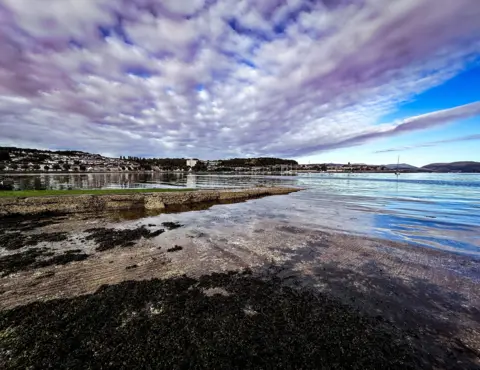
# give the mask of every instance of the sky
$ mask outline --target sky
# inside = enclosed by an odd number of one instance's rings
[[[416,165],[464,160],[480,160],[480,0],[115,0],[0,0],[0,145],[57,150],[64,149],[81,150],[111,156],[176,157],[220,158],[270,156],[296,159],[302,163],[346,162],[380,164],[402,162]]]

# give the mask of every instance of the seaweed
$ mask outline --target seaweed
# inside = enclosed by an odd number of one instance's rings
[[[14,232],[12,233],[8,233],[0,235],[0,247],[3,247],[4,249],[11,250],[16,250],[24,247],[25,245],[25,237],[22,233],[18,232]]]
[[[142,237],[149,239],[158,236],[166,231],[162,229],[151,232],[144,226],[134,229],[127,229],[123,230],[119,229],[95,228],[86,230],[86,232],[90,234],[84,239],[89,240],[93,240],[98,244],[97,251],[104,251],[119,247],[130,247],[134,246],[135,242]]]
[[[37,261],[37,257],[44,257],[50,255],[51,252],[46,248],[32,248],[24,252],[4,256],[0,258],[0,270],[2,273],[2,277],[19,271],[26,270],[32,267]]]
[[[178,222],[163,222],[162,225],[163,226],[168,230],[172,230],[180,228],[184,226]]]
[[[45,260],[38,261],[34,264],[34,268],[46,267],[53,265],[64,265],[73,262],[86,260],[89,256],[88,254],[71,251],[66,251],[61,255],[57,255],[49,259]]]
[[[67,240],[68,234],[63,232],[49,233],[34,234],[26,235],[21,232],[13,232],[0,235],[0,246],[8,250],[17,250],[27,246],[33,246],[39,243],[44,242],[57,242]]]
[[[300,290],[286,286],[275,279],[259,278],[247,274],[219,273],[195,278],[184,277],[145,281],[127,281],[117,285],[102,287],[94,294],[65,299],[33,303],[0,313],[0,361],[5,369],[41,368],[69,369],[76,368],[148,369],[293,369],[422,369],[445,368],[472,369],[477,368],[474,362],[458,357],[445,347],[441,359],[432,355],[428,348],[441,345],[426,339],[421,331],[406,331],[388,321],[364,315],[355,309],[323,294],[304,289]],[[220,288],[229,294],[206,295],[204,290]]]
[[[67,251],[60,255],[57,255],[47,248],[31,248],[24,252],[17,253],[0,257],[0,268],[1,276],[3,277],[16,272],[28,270],[55,265],[64,265],[76,261],[81,261],[86,259],[90,256],[88,254],[80,253],[80,250],[73,250]]]
[[[66,217],[65,213],[56,212],[48,211],[43,212],[26,215],[22,214],[12,214],[4,215],[0,217],[0,224],[1,228],[5,230],[22,231],[30,231],[42,227],[58,223]]]
[[[167,252],[174,252],[183,250],[183,247],[176,245],[174,247],[167,249]]]

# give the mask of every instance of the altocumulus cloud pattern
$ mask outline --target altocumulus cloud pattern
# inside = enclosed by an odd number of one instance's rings
[[[480,102],[391,122],[383,122],[382,117],[395,110],[399,103],[442,83],[459,73],[480,52],[480,8],[478,0],[325,0],[321,1],[277,0],[0,0],[0,131],[3,144],[56,148],[73,148],[117,155],[122,153],[179,156],[192,155],[204,158],[252,155],[300,156],[336,148],[356,145],[381,137],[443,125],[453,120],[479,115]]]

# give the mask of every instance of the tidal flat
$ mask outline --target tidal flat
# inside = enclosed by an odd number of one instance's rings
[[[242,207],[242,204],[220,204],[185,212],[165,212],[150,216],[130,214],[123,218],[117,214],[72,214],[50,213],[27,216],[9,216],[0,219],[0,366],[7,369],[40,368],[233,368],[414,369],[479,369],[480,337],[480,261],[464,256],[381,239],[317,230],[284,220],[264,217],[253,220],[225,217],[227,208]],[[250,200],[244,205],[262,206],[262,200]],[[284,201],[289,202],[289,195],[280,195]]]

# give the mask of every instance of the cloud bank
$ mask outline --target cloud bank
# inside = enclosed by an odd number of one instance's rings
[[[117,0],[50,0],[47,7],[43,0],[0,0],[0,144],[55,148],[72,148],[117,155],[196,156],[204,158],[257,155],[302,156],[326,150],[361,144],[370,140],[428,128],[480,114],[479,102],[387,124],[377,124],[401,102],[454,76],[480,53],[480,7],[477,0],[400,0],[386,4],[384,0],[305,1],[299,0]]]
[[[474,134],[472,135],[467,135],[459,137],[449,139],[441,140],[419,143],[420,144],[398,147],[390,148],[382,150],[376,151],[373,153],[382,153],[397,152],[401,152],[413,149],[429,147],[432,147],[444,144],[459,142],[476,141],[480,141],[480,134]]]

